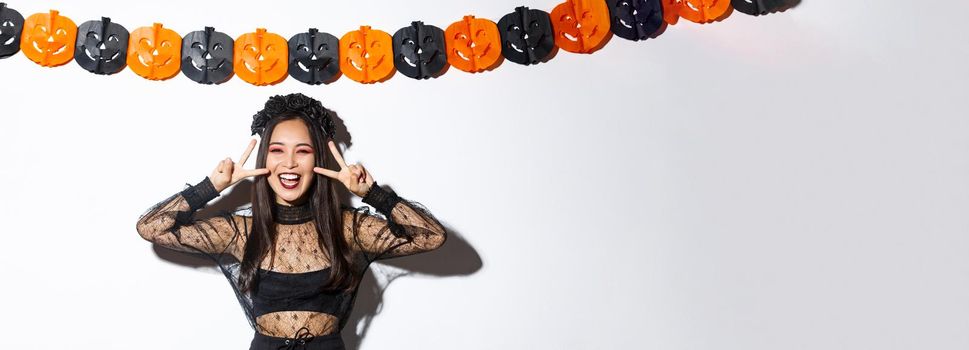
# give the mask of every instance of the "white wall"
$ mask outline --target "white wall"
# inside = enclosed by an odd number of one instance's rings
[[[345,78],[330,86],[310,87],[291,79],[272,87],[253,87],[236,78],[221,86],[200,86],[183,77],[152,83],[126,71],[111,77],[94,76],[75,65],[43,69],[19,55],[0,61],[0,160],[2,242],[0,249],[3,348],[88,349],[248,348],[252,333],[225,280],[215,270],[142,241],[133,227],[138,216],[151,204],[205,177],[223,156],[238,157],[248,139],[251,116],[270,95],[297,92],[313,95],[341,114],[354,140],[346,158],[365,163],[377,180],[428,206],[452,231],[452,237],[440,251],[387,262],[376,284],[402,268],[416,273],[393,280],[378,301],[371,292],[361,299],[382,303],[359,349],[969,349],[969,130],[967,85],[969,54],[965,1],[804,1],[794,10],[758,18],[736,13],[724,22],[702,26],[683,21],[655,40],[636,43],[617,38],[592,56],[562,52],[549,63],[526,68],[507,61],[496,71],[473,75],[454,69],[435,81],[416,81],[400,75],[381,85],[362,85]],[[209,25],[235,36],[261,26],[288,36],[312,25],[338,36],[364,23],[391,32],[417,19],[443,27],[469,13],[495,20],[522,3],[550,11],[557,1],[414,1],[292,2],[293,12],[262,8],[261,2],[221,9],[221,3],[179,0],[155,3],[119,1],[11,1],[25,15],[55,7],[78,23],[106,15],[130,29],[160,21],[183,34]],[[374,313],[375,305],[355,310]]]

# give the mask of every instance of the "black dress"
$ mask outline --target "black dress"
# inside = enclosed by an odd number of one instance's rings
[[[196,185],[188,187],[153,206],[140,217],[137,226],[138,233],[147,240],[174,250],[204,254],[216,262],[230,283],[254,331],[254,336],[250,349],[277,349],[282,348],[327,350],[344,349],[340,334],[351,312],[358,285],[342,291],[330,291],[322,288],[331,276],[330,262],[325,250],[321,250],[313,215],[312,202],[299,206],[273,205],[273,213],[277,234],[274,251],[263,260],[257,272],[257,282],[249,292],[243,293],[238,281],[241,257],[252,226],[251,207],[202,219],[196,219],[194,213],[219,194],[207,177]],[[439,248],[446,238],[446,230],[420,203],[406,200],[374,184],[362,201],[374,207],[379,214],[371,214],[368,208],[343,208],[344,237],[354,256],[351,270],[361,276],[374,260],[414,254]]]

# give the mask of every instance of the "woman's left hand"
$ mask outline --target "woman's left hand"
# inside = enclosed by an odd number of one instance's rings
[[[348,190],[358,196],[362,197],[367,194],[374,181],[371,175],[362,165],[358,163],[347,165],[338,149],[333,141],[328,141],[329,148],[338,164],[341,168],[339,172],[325,168],[319,167],[314,167],[314,172],[338,180],[345,185]]]

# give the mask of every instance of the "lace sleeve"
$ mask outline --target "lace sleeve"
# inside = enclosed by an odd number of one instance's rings
[[[380,215],[372,215],[367,207],[344,211],[345,236],[351,247],[364,254],[368,262],[389,258],[410,255],[435,250],[445,243],[447,232],[434,216],[421,204],[398,197],[395,192],[382,189],[378,184],[374,183],[369,192],[363,197],[363,202],[374,207]]]
[[[194,219],[195,212],[211,200],[219,196],[209,178],[207,177],[196,185],[189,187],[149,208],[137,221],[137,230],[144,239],[174,250],[196,253],[220,254],[228,253],[238,257],[241,250],[240,238],[243,232],[248,232],[250,218],[238,215],[223,214],[204,219]]]

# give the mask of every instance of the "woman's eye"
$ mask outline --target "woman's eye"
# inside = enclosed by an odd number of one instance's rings
[[[283,151],[278,149],[274,149],[269,151],[272,153],[280,153]]]
[[[311,151],[307,150],[300,150],[297,152],[302,153],[312,153]]]

